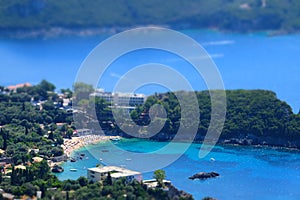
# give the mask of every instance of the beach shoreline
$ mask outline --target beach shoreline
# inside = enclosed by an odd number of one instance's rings
[[[109,140],[115,139],[119,139],[122,137],[118,136],[109,136],[101,135],[92,134],[88,135],[81,136],[75,137],[70,138],[72,139],[64,139],[64,143],[60,146],[63,148],[65,156],[66,154],[68,158],[72,155],[72,153],[79,149],[88,145],[96,144],[101,142],[105,142]]]

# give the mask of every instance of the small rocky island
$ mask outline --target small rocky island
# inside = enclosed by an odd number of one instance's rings
[[[192,176],[188,178],[193,180],[196,179],[206,180],[205,179],[218,177],[220,174],[215,172],[207,172],[209,173],[205,172],[199,172],[199,173],[192,175],[194,176]]]
[[[54,173],[62,173],[64,171],[63,167],[62,167],[58,165],[54,165],[51,171]]]

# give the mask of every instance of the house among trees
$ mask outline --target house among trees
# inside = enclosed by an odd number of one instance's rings
[[[7,86],[6,88],[11,92],[17,92],[17,89],[20,88],[26,87],[30,87],[33,86],[29,83],[22,83],[20,84]]]
[[[33,157],[32,159],[34,163],[39,163],[43,161],[43,158],[41,157],[35,156],[37,157]]]

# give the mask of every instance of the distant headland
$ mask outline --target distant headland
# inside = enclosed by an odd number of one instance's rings
[[[3,37],[33,37],[44,36],[49,37],[57,35],[86,35],[123,30],[130,27],[145,26],[153,25],[167,27],[179,30],[186,29],[215,29],[223,31],[227,31],[240,32],[271,31],[270,35],[295,32],[299,31],[300,23],[298,19],[299,8],[299,4],[297,0],[293,0],[288,3],[281,1],[259,0],[251,1],[242,3],[238,0],[228,1],[216,0],[218,1],[208,1],[194,0],[163,2],[158,0],[150,1],[143,0],[139,1],[114,1],[108,2],[103,0],[91,1],[86,1],[82,0],[74,1],[68,0],[63,2],[57,1],[36,0],[24,1],[13,0],[8,3],[4,1],[0,2],[0,35]]]

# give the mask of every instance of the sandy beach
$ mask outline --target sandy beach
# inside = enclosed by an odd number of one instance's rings
[[[60,146],[63,148],[65,154],[69,157],[70,157],[71,153],[75,150],[87,145],[94,144],[101,142],[104,142],[108,140],[113,139],[120,138],[120,136],[112,136],[94,135],[84,135],[86,136],[72,137],[72,139],[64,139],[64,144]]]

